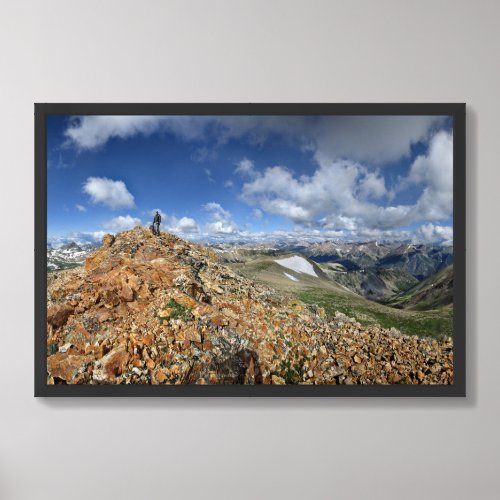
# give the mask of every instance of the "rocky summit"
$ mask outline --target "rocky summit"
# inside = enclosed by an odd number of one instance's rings
[[[47,347],[47,383],[91,384],[448,384],[453,382],[453,346],[451,338],[436,339],[402,335],[395,329],[388,330],[377,326],[362,326],[354,319],[339,313],[328,318],[320,307],[303,303],[241,276],[220,263],[216,252],[166,233],[156,237],[145,229],[138,227],[115,236],[105,235],[102,246],[86,258],[85,266],[48,274]]]

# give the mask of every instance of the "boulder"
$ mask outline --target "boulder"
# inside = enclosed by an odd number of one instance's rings
[[[132,289],[128,284],[123,284],[119,292],[119,298],[126,302],[130,302],[134,300],[134,293]]]
[[[70,315],[73,314],[74,307],[68,304],[63,304],[61,305],[56,305],[49,308],[47,314],[47,320],[49,324],[56,328],[61,327],[65,325]]]
[[[115,378],[123,373],[127,368],[128,361],[130,356],[124,343],[113,349],[99,360],[95,362],[93,372],[93,379],[97,382],[112,382]]]
[[[114,236],[110,234],[107,234],[103,237],[102,242],[103,247],[108,248],[112,246],[115,240],[115,236]]]
[[[93,357],[89,355],[77,355],[59,352],[52,355],[47,358],[47,369],[49,376],[63,380],[70,383],[77,375],[84,372],[88,364],[92,362]]]

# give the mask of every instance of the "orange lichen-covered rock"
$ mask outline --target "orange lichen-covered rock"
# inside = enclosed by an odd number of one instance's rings
[[[57,353],[52,355],[47,358],[47,370],[50,377],[57,378],[69,383],[70,383],[80,374],[84,372],[88,364],[93,361],[93,357],[89,355],[78,355],[70,354],[66,353]]]
[[[105,382],[114,381],[115,378],[123,374],[127,367],[127,363],[129,359],[129,355],[124,344],[122,344],[116,347],[96,362],[93,371],[93,380],[99,382]]]

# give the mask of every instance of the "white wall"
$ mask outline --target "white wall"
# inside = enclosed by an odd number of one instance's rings
[[[499,96],[500,2],[475,0],[253,1],[54,0],[38,1],[3,0],[0,4],[0,163],[2,227],[0,297],[0,499],[7,500],[202,498],[498,499],[499,445],[499,248]],[[393,400],[389,399],[163,400],[57,400],[33,399],[33,102],[146,102],[380,102],[467,101],[468,290],[468,399]]]

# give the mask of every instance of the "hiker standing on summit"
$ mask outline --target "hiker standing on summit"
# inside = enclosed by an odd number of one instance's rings
[[[157,210],[155,216],[154,214],[153,225],[153,233],[157,236],[161,235],[160,234],[160,229],[159,229],[161,221],[161,216]]]

